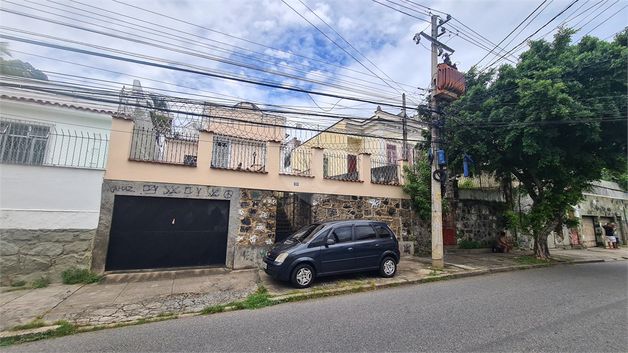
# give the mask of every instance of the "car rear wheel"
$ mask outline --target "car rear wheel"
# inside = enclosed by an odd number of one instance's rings
[[[312,267],[308,264],[301,264],[296,267],[293,271],[291,275],[291,282],[295,287],[300,288],[304,288],[308,287],[312,284],[314,277],[314,271]]]
[[[388,278],[392,277],[396,274],[397,266],[396,261],[391,257],[387,257],[385,258],[384,258],[380,265],[380,275],[383,277]]]

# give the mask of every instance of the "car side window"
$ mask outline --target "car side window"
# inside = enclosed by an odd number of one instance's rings
[[[348,242],[352,241],[352,228],[351,226],[348,226],[344,227],[340,227],[335,229],[331,234],[335,236],[334,240],[338,243],[341,243]]]
[[[387,228],[380,225],[374,225],[374,227],[379,237],[380,238],[384,239],[385,238],[391,238],[391,236],[392,236],[390,232]]]
[[[326,237],[329,232],[330,231],[326,230],[317,235],[315,239],[308,245],[309,248],[316,247],[324,245]]]
[[[355,229],[356,241],[362,241],[376,239],[376,234],[372,227],[369,225],[361,225],[359,226],[355,226]]]

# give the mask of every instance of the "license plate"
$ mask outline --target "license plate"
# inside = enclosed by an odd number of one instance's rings
[[[266,269],[267,269],[268,266],[267,263],[263,262],[263,268]]]

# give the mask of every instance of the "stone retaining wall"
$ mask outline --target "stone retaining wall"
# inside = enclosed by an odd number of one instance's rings
[[[39,230],[17,229],[2,229],[0,244],[0,285],[7,286],[20,281],[26,281],[28,285],[40,277],[48,278],[53,283],[61,282],[61,274],[64,270],[76,268],[90,268],[92,246],[95,230],[70,229],[64,230]]]

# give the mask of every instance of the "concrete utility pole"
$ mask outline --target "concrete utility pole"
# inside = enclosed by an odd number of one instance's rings
[[[432,234],[432,267],[444,268],[444,255],[443,242],[442,219],[442,203],[441,186],[440,182],[436,181],[433,176],[438,167],[438,161],[437,152],[439,149],[439,133],[437,125],[439,118],[437,111],[438,103],[435,97],[437,92],[437,76],[438,54],[438,46],[434,40],[431,45],[431,84],[432,88],[431,101],[431,122],[430,126],[431,130],[432,146],[431,182]],[[432,15],[431,22],[431,37],[435,39],[438,38],[438,15]]]
[[[402,159],[404,160],[408,160],[407,151],[407,128],[406,121],[407,117],[406,110],[406,97],[404,92],[402,95],[402,103],[403,108],[402,110],[403,116],[402,120],[403,126],[402,125],[403,131],[403,144]]]

